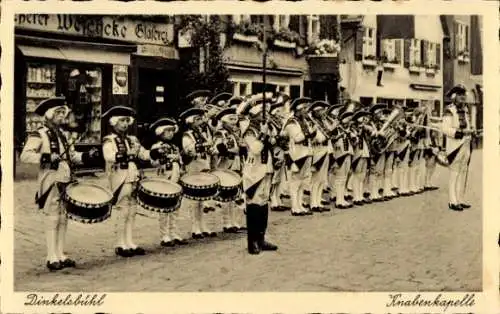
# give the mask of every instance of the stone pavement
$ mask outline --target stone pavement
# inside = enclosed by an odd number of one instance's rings
[[[474,207],[463,212],[454,212],[447,209],[447,170],[439,167],[435,175],[435,182],[439,190],[381,203],[301,217],[293,217],[287,212],[271,212],[267,237],[279,246],[279,251],[252,256],[246,254],[246,234],[228,235],[220,234],[217,238],[198,241],[190,240],[190,244],[184,247],[164,249],[159,246],[158,224],[156,218],[139,216],[135,228],[136,242],[148,249],[148,255],[127,259],[114,256],[114,217],[101,224],[87,225],[70,222],[66,253],[77,260],[78,268],[51,273],[46,270],[43,219],[32,202],[36,184],[33,180],[15,182],[15,290],[59,291],[146,292],[181,291],[412,291],[480,291],[482,286],[482,152],[476,150],[473,155],[466,198]],[[186,209],[181,209],[180,229],[188,234],[191,226]],[[215,230],[221,230],[221,215],[216,212],[209,214],[209,225]]]

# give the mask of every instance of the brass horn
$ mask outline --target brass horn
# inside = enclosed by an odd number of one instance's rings
[[[405,117],[404,109],[401,107],[396,105],[393,109],[380,129],[378,130],[376,135],[372,138],[371,142],[371,146],[374,152],[378,154],[385,152],[388,148],[394,141],[399,136],[398,131],[394,126],[396,123]]]

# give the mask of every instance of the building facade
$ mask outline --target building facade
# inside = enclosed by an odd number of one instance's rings
[[[382,16],[368,15],[363,16],[357,31],[344,45],[341,54],[342,63],[341,70],[342,83],[353,99],[357,100],[366,105],[373,103],[383,103],[405,106],[411,102],[415,102],[421,105],[430,105],[434,115],[439,116],[443,113],[443,85],[442,50],[443,30],[438,16],[424,15],[398,17],[391,21],[389,16]],[[391,33],[393,29],[398,29],[400,33]]]
[[[482,79],[482,64],[483,60],[482,55],[483,40],[482,21],[482,17],[478,16],[464,15],[447,15],[441,17],[442,22],[445,33],[444,48],[445,46],[444,65],[446,75],[443,79],[443,85],[446,91],[456,84],[463,84],[467,90],[467,100],[472,124],[474,128],[482,129],[483,95],[482,88],[483,84]],[[444,96],[446,103],[451,101]]]

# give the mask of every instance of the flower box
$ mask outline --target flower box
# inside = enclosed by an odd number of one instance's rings
[[[433,68],[426,68],[425,72],[427,73],[425,74],[434,75],[436,72],[437,71]]]
[[[239,41],[243,42],[254,43],[258,42],[258,36],[254,35],[245,35],[237,33],[233,35],[233,40]]]
[[[390,69],[395,69],[401,65],[398,63],[387,63],[389,62],[383,64],[384,69],[385,68]]]
[[[274,40],[273,44],[277,47],[291,49],[295,49],[297,45],[296,44],[295,42],[289,42],[281,40]]]
[[[415,65],[413,65],[409,67],[409,72],[414,73],[421,73],[423,70],[423,68],[419,66]]]
[[[363,58],[362,63],[365,66],[376,67],[377,65],[377,61],[373,59],[364,59]]]
[[[459,55],[458,58],[457,58],[460,63],[469,63],[470,61],[470,59],[468,55]]]
[[[320,56],[308,56],[308,60],[310,68],[310,72],[313,74],[328,74],[337,73],[338,59],[336,55],[322,55]]]

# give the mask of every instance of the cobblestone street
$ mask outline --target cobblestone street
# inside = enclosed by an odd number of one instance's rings
[[[68,255],[77,261],[78,267],[51,274],[45,267],[45,243],[43,217],[37,210],[33,202],[36,186],[35,179],[15,182],[15,290],[60,291],[158,292],[167,291],[419,291],[479,291],[482,285],[482,151],[473,151],[466,198],[473,207],[468,210],[457,212],[447,210],[447,190],[448,170],[439,167],[435,174],[435,183],[440,189],[405,198],[398,198],[390,201],[302,217],[293,217],[287,212],[271,212],[267,237],[279,246],[278,253],[268,252],[255,256],[246,254],[246,234],[229,235],[220,234],[217,238],[198,241],[190,240],[190,245],[168,249],[159,247],[159,234],[157,218],[138,216],[135,230],[136,242],[148,250],[148,255],[128,259],[116,257],[114,253],[115,233],[113,217],[101,224],[87,225],[70,222],[66,250]],[[179,228],[187,234],[190,232],[190,221],[184,208],[181,212]],[[216,212],[209,214],[209,225],[214,230],[221,230],[221,215]]]

